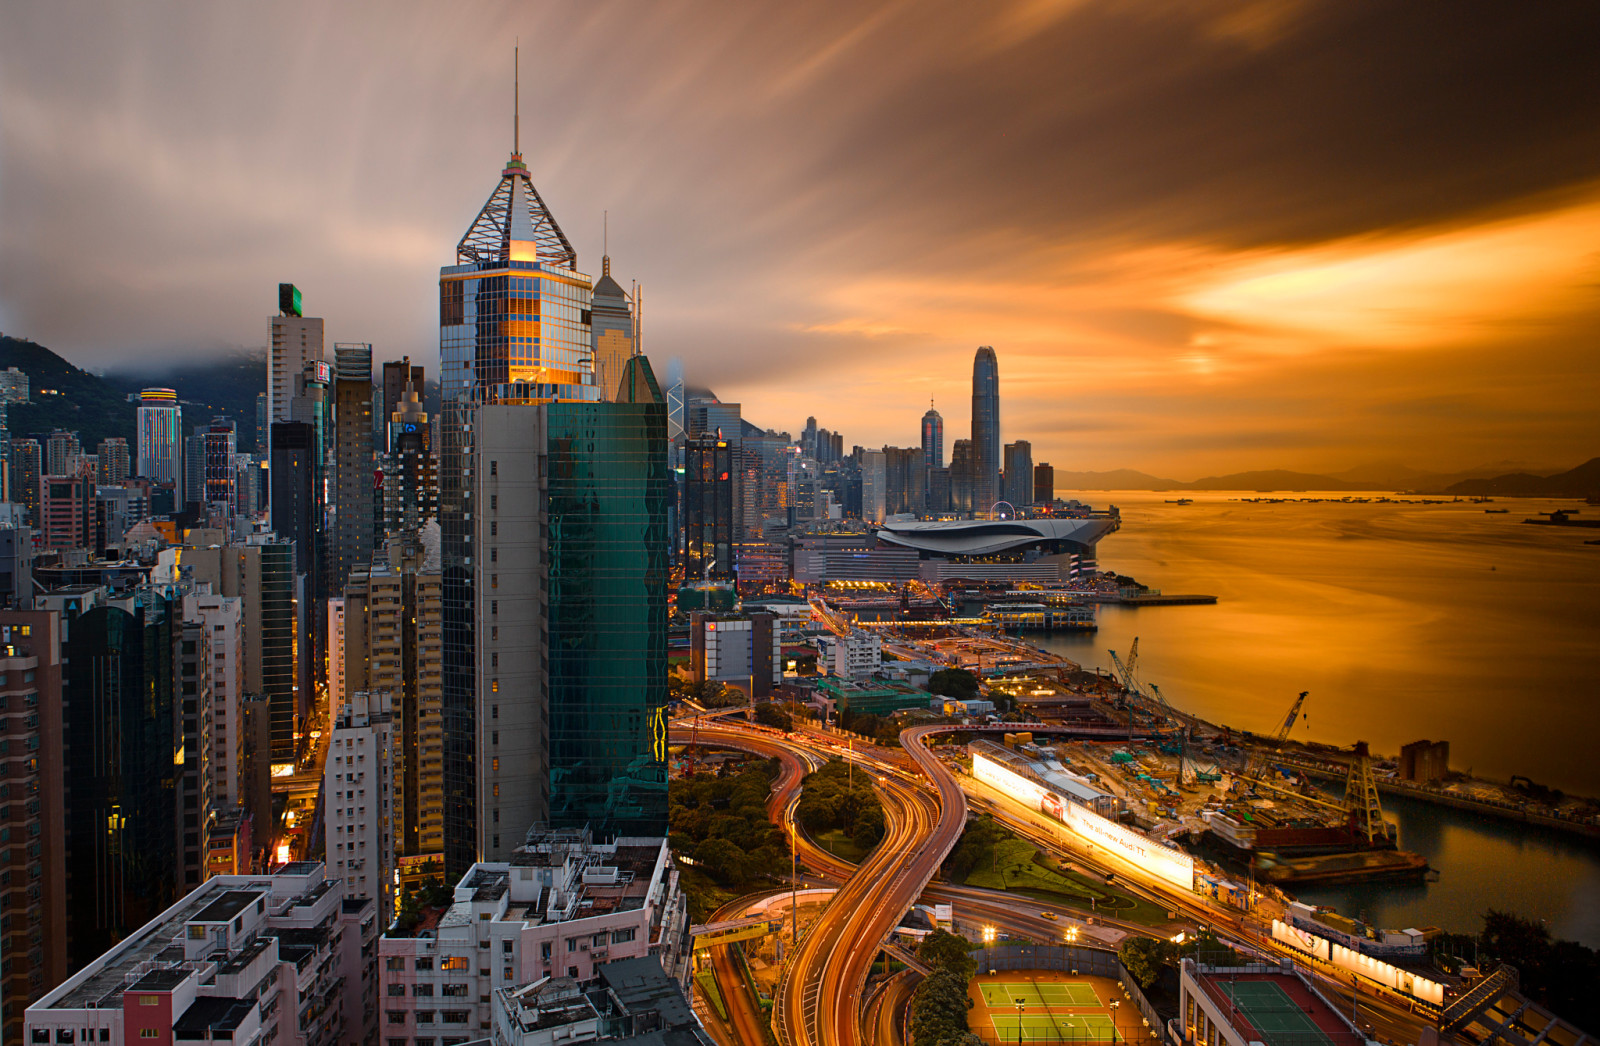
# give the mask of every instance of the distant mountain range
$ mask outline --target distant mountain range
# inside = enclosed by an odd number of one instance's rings
[[[1361,491],[1386,490],[1467,495],[1584,496],[1600,491],[1600,457],[1571,470],[1544,476],[1516,467],[1518,463],[1502,462],[1459,473],[1430,473],[1393,464],[1354,469],[1335,474],[1314,474],[1283,470],[1252,471],[1205,477],[1191,482],[1159,477],[1131,469],[1079,472],[1056,470],[1055,486],[1058,491],[1086,490],[1101,491],[1133,490],[1178,491]]]

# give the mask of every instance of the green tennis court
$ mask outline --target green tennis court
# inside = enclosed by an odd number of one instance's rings
[[[1320,1042],[1326,1046],[1333,1046],[1332,1039],[1275,983],[1268,981],[1231,982],[1217,978],[1212,982],[1232,999],[1235,1005],[1268,1041],[1291,1036],[1299,1046]]]
[[[1112,1019],[1104,1015],[1066,1016],[1026,1015],[1021,1018],[993,1013],[991,1019],[999,1042],[1059,1042],[1110,1043],[1118,1040]]]
[[[1092,986],[1083,982],[988,982],[979,984],[985,1004],[989,1009],[1004,1009],[1015,1006],[1019,999],[1029,1009],[1056,1009],[1070,1007],[1103,1007]]]

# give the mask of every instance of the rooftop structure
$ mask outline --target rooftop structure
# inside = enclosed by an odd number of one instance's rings
[[[1368,1038],[1287,960],[1280,965],[1260,963],[1236,967],[1210,967],[1184,958],[1180,976],[1180,1027],[1184,1043],[1208,1046],[1363,1046]]]
[[[535,831],[508,861],[475,863],[455,886],[451,903],[394,924],[379,942],[385,1035],[402,1036],[457,1032],[485,1037],[495,1019],[490,995],[558,977],[586,982],[603,964],[621,958],[654,957],[680,985],[688,967],[687,909],[663,838],[623,838],[597,845],[586,830]],[[525,1011],[526,996],[513,1005]]]
[[[888,521],[877,533],[878,545],[916,550],[921,558],[920,575],[925,582],[955,579],[1058,582],[1084,576],[1095,571],[1095,544],[1120,527],[1117,515],[1109,514],[1086,519],[1073,519],[1056,517],[1000,520]]]
[[[321,862],[293,862],[265,876],[215,876],[75,974],[26,1010],[27,1041],[99,1042],[139,1044],[187,1039],[230,1039],[236,1043],[295,1042],[311,1046],[358,1040],[376,1012],[360,1012],[360,1026],[347,1028],[346,991],[359,994],[372,979],[371,958],[363,959],[361,944],[376,938],[376,904],[346,902],[337,883],[324,879]]]

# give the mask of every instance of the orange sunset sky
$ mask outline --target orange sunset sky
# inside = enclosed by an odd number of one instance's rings
[[[90,369],[199,357],[263,345],[278,281],[295,281],[332,341],[372,341],[379,358],[437,359],[436,274],[496,181],[511,144],[511,45],[522,43],[522,146],[537,185],[590,273],[599,274],[604,212],[615,275],[644,286],[644,346],[662,372],[669,356],[759,424],[797,433],[808,413],[855,445],[912,445],[930,396],[946,418],[947,442],[967,433],[973,349],[993,344],[1001,361],[1003,433],[1063,471],[1131,467],[1179,479],[1256,467],[1337,471],[1380,460],[1445,471],[1504,461],[1556,471],[1599,454],[1600,86],[1593,59],[1600,7],[1581,3],[1412,5],[1329,2],[970,3],[40,4],[0,0],[0,332],[33,338]]]

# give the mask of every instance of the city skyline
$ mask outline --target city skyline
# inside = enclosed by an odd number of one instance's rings
[[[930,23],[896,7],[818,11],[802,25],[752,18],[710,23],[705,9],[627,20],[618,9],[487,7],[470,29],[415,8],[376,30],[358,13],[155,12],[139,21],[57,19],[20,9],[4,55],[0,214],[0,330],[38,340],[85,367],[262,344],[263,288],[290,279],[322,303],[330,336],[435,365],[427,288],[437,246],[471,218],[456,186],[477,184],[505,146],[508,115],[483,100],[509,94],[509,43],[524,39],[524,153],[552,208],[562,214],[586,275],[599,276],[603,219],[619,278],[648,286],[642,346],[658,361],[681,355],[691,385],[709,385],[761,424],[791,430],[807,412],[862,446],[909,444],[926,401],[959,403],[972,347],[991,343],[1004,358],[1008,426],[1062,471],[1130,467],[1177,477],[1270,467],[1335,472],[1385,458],[1440,471],[1511,460],[1554,470],[1593,456],[1600,432],[1583,397],[1595,377],[1590,249],[1600,198],[1586,121],[1594,89],[1552,50],[1589,36],[1573,7],[1438,26],[1421,12],[1352,12],[1313,3],[1131,16],[1091,5],[960,11]],[[98,243],[90,275],[109,308],[83,311],[61,295],[81,254],[57,249],[88,234]],[[1315,73],[1322,61],[1379,71],[1360,86]],[[1091,56],[1102,52],[1153,72],[1122,81]],[[83,191],[106,161],[118,170],[113,192]],[[377,60],[354,65],[322,60],[357,44]],[[373,191],[370,172],[405,170]],[[932,151],[949,158],[947,169],[918,163]]]

